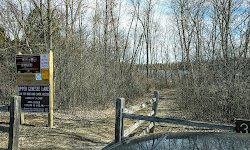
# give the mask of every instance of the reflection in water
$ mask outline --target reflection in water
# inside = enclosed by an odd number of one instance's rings
[[[149,76],[155,78],[153,77],[160,76],[172,79],[177,79],[179,75],[180,78],[182,78],[183,74],[187,73],[187,71],[179,70],[175,71],[171,70],[149,70]],[[142,74],[146,76],[147,74],[147,70],[141,70]]]
[[[110,147],[110,149],[115,150],[250,150],[250,135],[248,134],[230,133],[168,133],[166,134],[161,134],[151,135],[144,137],[128,140],[116,144]]]

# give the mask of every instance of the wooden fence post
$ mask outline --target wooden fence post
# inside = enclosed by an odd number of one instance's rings
[[[21,112],[21,124],[25,124],[25,119],[24,112]]]
[[[159,92],[158,91],[154,91],[154,96],[156,99],[157,100],[153,103],[152,110],[154,110],[154,114],[151,116],[156,116],[157,112],[159,97]],[[154,133],[155,123],[156,122],[153,122],[153,126],[150,130],[150,133]]]
[[[10,118],[9,133],[9,137],[8,150],[17,150],[18,148],[19,131],[20,120],[21,108],[21,97],[19,96],[13,96],[15,97],[11,97],[10,104]]]
[[[123,117],[122,115],[125,104],[125,99],[123,98],[117,98],[116,101],[116,109],[115,124],[115,143],[120,142],[122,138],[124,133],[123,128]]]

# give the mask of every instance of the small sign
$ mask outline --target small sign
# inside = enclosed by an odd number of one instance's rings
[[[44,80],[45,79],[49,79],[49,69],[41,69],[42,79]]]
[[[42,54],[40,55],[41,57],[41,69],[49,69],[49,54]]]
[[[16,67],[18,75],[20,73],[40,73],[40,55],[16,55]]]
[[[18,96],[21,96],[21,111],[24,112],[44,113],[48,113],[50,112],[49,109],[50,90],[50,86],[48,85],[18,85]]]
[[[36,80],[42,80],[42,74],[40,73],[36,73]]]
[[[250,133],[250,121],[240,120],[236,120],[236,128],[235,128],[237,133]]]

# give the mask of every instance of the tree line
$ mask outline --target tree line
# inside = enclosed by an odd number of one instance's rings
[[[195,119],[207,120],[211,121],[218,120],[227,122],[231,122],[235,118],[244,118],[249,119],[249,111],[250,105],[248,104],[249,98],[249,57],[249,46],[250,22],[249,17],[250,13],[249,6],[249,2],[242,0],[216,0],[204,1],[178,0],[172,3],[176,24],[175,45],[176,49],[180,50],[181,56],[181,67],[187,71],[183,79],[180,84],[179,99],[180,106],[192,114]]]
[[[114,103],[116,97],[124,97],[132,100],[134,98],[141,95],[153,87],[166,87],[155,79],[149,79],[149,75],[145,76],[139,71],[145,69],[141,67],[136,67],[136,64],[146,63],[148,65],[156,62],[155,58],[149,62],[149,56],[155,54],[153,43],[149,36],[157,36],[151,28],[155,20],[151,19],[153,7],[153,0],[144,2],[132,0],[128,2],[120,0],[97,0],[93,1],[81,0],[65,0],[61,1],[41,0],[31,0],[27,1],[21,0],[16,1],[8,0],[1,0],[1,46],[1,55],[0,59],[1,63],[1,76],[1,84],[0,92],[2,103],[8,103],[8,97],[16,93],[15,70],[15,54],[19,52],[24,54],[41,53],[47,53],[51,49],[54,53],[55,108],[64,109],[79,107],[84,107],[107,106]],[[128,5],[128,10],[122,7],[123,4]],[[125,19],[129,19],[126,25],[123,23]],[[144,60],[144,54],[148,56]]]

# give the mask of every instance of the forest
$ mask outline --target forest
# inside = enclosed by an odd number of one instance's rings
[[[124,97],[131,103],[133,98],[143,95],[151,89],[174,88],[178,89],[177,101],[181,108],[191,114],[196,119],[209,121],[214,120],[229,122],[234,118],[244,118],[249,119],[250,113],[250,51],[249,41],[250,27],[250,2],[246,0],[0,0],[0,105],[9,104],[10,95],[17,95],[15,56],[18,52],[25,54],[43,54],[53,50],[54,56],[54,106],[56,110],[63,109],[82,109],[107,107],[114,106],[116,97]]]

